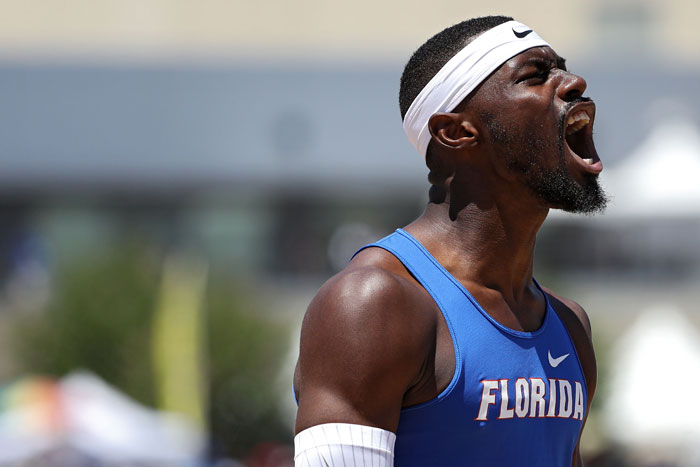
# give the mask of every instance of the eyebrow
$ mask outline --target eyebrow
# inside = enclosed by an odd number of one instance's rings
[[[554,61],[548,57],[547,58],[538,56],[532,57],[526,60],[523,64],[523,66],[537,66],[543,68],[550,66],[554,62],[557,68],[561,69],[566,70],[566,59],[562,57],[557,55]]]
[[[562,57],[557,55],[557,59],[556,63],[559,68],[566,70],[566,59]]]

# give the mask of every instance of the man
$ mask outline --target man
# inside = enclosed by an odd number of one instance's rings
[[[536,233],[552,207],[574,212],[602,211],[607,199],[596,181],[602,167],[591,138],[596,106],[584,96],[586,81],[566,71],[564,60],[530,28],[503,16],[469,20],[442,31],[419,48],[408,62],[401,79],[400,104],[406,132],[430,169],[430,201],[422,217],[386,238],[359,251],[345,269],[327,282],[310,304],[303,323],[295,386],[299,405],[296,423],[295,466],[485,466],[580,466],[579,441],[596,386],[596,367],[588,318],[580,305],[539,286],[532,276]]]

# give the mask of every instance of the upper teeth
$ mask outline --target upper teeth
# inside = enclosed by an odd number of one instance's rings
[[[578,111],[568,117],[567,124],[566,134],[569,135],[574,133],[578,131],[584,127],[590,122],[590,118],[586,111]]]

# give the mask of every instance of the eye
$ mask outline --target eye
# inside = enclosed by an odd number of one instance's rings
[[[516,81],[519,82],[531,83],[533,84],[540,83],[546,81],[550,71],[549,69],[538,69],[534,71],[527,73]]]

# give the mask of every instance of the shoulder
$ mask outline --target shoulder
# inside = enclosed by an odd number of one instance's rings
[[[407,320],[412,321],[432,318],[431,314],[425,313],[420,304],[425,301],[426,295],[424,291],[406,270],[399,261],[387,252],[374,248],[362,252],[342,271],[327,281],[318,292],[310,304],[305,317],[305,323],[311,321],[329,321],[336,326],[345,325],[396,324],[402,329]]]
[[[299,358],[295,378],[295,388],[299,395],[298,429],[320,423],[341,422],[370,425],[392,430],[397,422],[403,398],[419,377],[435,337],[436,318],[434,313],[426,312],[426,299],[418,284],[380,251],[358,255],[349,266],[323,285],[309,306],[302,324]]]
[[[581,305],[570,299],[556,293],[544,287],[542,288],[547,295],[551,304],[558,313],[564,312],[568,312],[575,316],[578,321],[586,332],[587,337],[592,340],[593,336],[591,328],[591,321],[588,317],[588,315]]]
[[[586,312],[582,306],[576,302],[568,298],[562,296],[548,289],[543,287],[544,292],[547,294],[551,304],[559,314],[566,313],[567,311],[574,316],[584,329],[589,339],[592,339],[592,332],[590,320]]]
[[[430,332],[430,322],[435,319],[433,314],[425,312],[426,293],[404,269],[400,262],[387,252],[374,248],[362,252],[342,271],[327,281],[318,292],[307,309],[302,328],[302,339],[316,339],[320,335],[333,336],[345,342],[346,346],[378,346],[389,340],[402,347],[422,344],[423,335]]]

